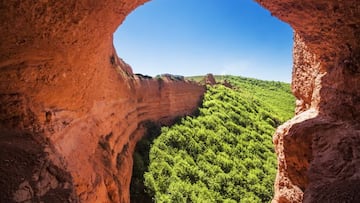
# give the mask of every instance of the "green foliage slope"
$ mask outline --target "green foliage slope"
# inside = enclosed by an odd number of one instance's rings
[[[276,169],[276,159],[272,142],[272,135],[276,127],[293,115],[294,99],[291,94],[289,84],[277,82],[270,82],[231,76],[216,79],[225,79],[233,85],[232,89],[219,85],[209,87],[204,97],[203,103],[198,117],[186,117],[179,123],[169,128],[163,126],[161,135],[155,139],[149,153],[150,163],[148,170],[144,175],[146,190],[158,202],[269,202],[273,194],[273,185]]]

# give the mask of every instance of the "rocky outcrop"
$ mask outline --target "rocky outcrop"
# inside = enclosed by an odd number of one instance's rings
[[[9,94],[2,94],[1,123],[1,128],[7,131],[0,135],[0,144],[5,147],[0,149],[4,162],[3,169],[0,173],[3,180],[1,187],[7,189],[1,191],[2,202],[30,200],[64,202],[68,200],[72,202],[129,202],[129,187],[132,170],[132,154],[137,142],[146,131],[146,121],[152,121],[164,125],[169,124],[177,117],[190,114],[195,111],[205,90],[203,86],[183,81],[174,81],[163,79],[146,79],[133,75],[122,69],[122,64],[116,59],[114,63],[108,62],[108,69],[111,74],[102,81],[111,80],[115,85],[109,86],[100,83],[97,88],[86,92],[101,90],[104,94],[104,98],[92,99],[86,102],[93,104],[89,109],[80,106],[79,109],[69,109],[68,103],[60,103],[52,106],[44,107],[37,112],[34,106],[39,105],[35,99],[28,96],[28,91]],[[126,87],[116,85],[117,80],[126,81]],[[74,94],[73,98],[57,98],[60,102],[64,99],[73,100],[79,99]],[[62,91],[55,88],[53,94],[43,96],[56,97],[57,91]],[[117,97],[105,97],[115,93]],[[81,87],[73,86],[74,91]]]
[[[358,192],[360,183],[360,149],[357,144],[360,140],[360,46],[360,4],[356,1],[316,1],[310,0],[302,1],[280,0],[271,1],[259,0],[258,2],[270,10],[273,14],[291,25],[295,29],[294,46],[294,62],[292,88],[297,100],[296,116],[278,129],[274,137],[274,141],[278,158],[278,172],[275,185],[276,193],[273,202],[360,202],[360,196]]]
[[[141,123],[147,120],[159,120],[165,123],[175,116],[192,112],[204,88],[178,81],[157,81],[136,79],[129,67],[117,57],[112,44],[112,34],[130,12],[147,0],[106,0],[102,1],[76,0],[55,1],[51,0],[25,1],[1,1],[0,6],[0,121],[2,154],[1,171],[2,176],[1,189],[1,202],[11,199],[18,202],[27,200],[61,202],[65,199],[74,202],[129,202],[128,192],[131,173],[131,151],[145,129]],[[274,15],[291,25],[295,31],[293,90],[297,100],[297,116],[278,129],[274,137],[279,164],[274,202],[327,202],[358,201],[359,195],[356,190],[360,184],[359,176],[360,104],[360,72],[359,68],[360,48],[360,6],[356,0],[341,1],[333,0],[256,0]],[[11,170],[16,165],[19,169]]]
[[[215,85],[216,83],[215,76],[214,78],[213,74],[209,73],[205,76],[204,81],[205,79],[205,84],[208,85]]]
[[[112,34],[127,14],[142,2],[138,1],[70,1],[12,1],[0,3],[0,33],[1,37],[0,48],[0,151],[1,161],[0,202],[21,202],[25,201],[42,202],[129,202],[129,187],[132,169],[132,151],[146,129],[143,123],[149,120],[167,125],[174,118],[192,113],[197,107],[204,91],[204,87],[182,81],[173,81],[157,79],[143,79],[133,75],[130,67],[118,58],[112,45]]]

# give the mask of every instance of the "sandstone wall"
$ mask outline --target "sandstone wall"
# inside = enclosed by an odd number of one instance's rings
[[[360,69],[359,65],[360,55],[359,43],[360,39],[360,4],[356,1],[314,1],[310,0],[300,1],[283,0],[267,1],[257,1],[270,10],[272,14],[291,25],[295,29],[294,42],[294,61],[292,87],[294,94],[297,98],[296,116],[278,129],[274,136],[274,142],[278,158],[278,172],[275,184],[276,193],[273,202],[360,202],[360,197],[358,193],[360,182],[359,160],[360,150],[357,143],[360,143]]]
[[[112,43],[112,34],[128,13],[144,1],[79,1],[75,0],[59,1],[1,1],[0,6],[0,104],[0,132],[1,180],[0,202],[8,202],[12,200],[19,202],[26,200],[52,202],[129,202],[129,188],[132,169],[132,153],[136,144],[146,129],[146,120],[167,124],[174,118],[192,113],[197,107],[205,90],[202,86],[182,81],[160,80],[145,80],[133,75],[130,67],[116,56]]]

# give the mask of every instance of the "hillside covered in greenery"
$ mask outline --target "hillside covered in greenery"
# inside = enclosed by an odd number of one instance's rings
[[[139,143],[142,147],[141,152],[137,151],[134,155],[134,175],[140,177],[145,170],[144,179],[145,189],[155,202],[269,202],[273,194],[273,186],[276,170],[276,158],[273,147],[272,136],[276,127],[293,116],[294,105],[295,101],[290,91],[290,85],[285,83],[259,80],[232,76],[217,76],[217,81],[226,80],[234,87],[230,88],[221,85],[209,86],[198,114],[196,117],[187,117],[171,127],[161,127],[161,133],[153,142],[150,148],[149,156],[145,153],[146,143],[150,146],[150,141],[146,139]],[[139,179],[134,178],[132,185],[134,188],[134,181],[143,181]]]

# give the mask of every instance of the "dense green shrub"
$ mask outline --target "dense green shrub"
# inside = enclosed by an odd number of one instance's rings
[[[209,86],[204,98],[202,106],[197,117],[184,117],[181,122],[171,127],[163,127],[161,135],[155,139],[151,147],[149,156],[150,164],[147,171],[144,175],[146,190],[157,202],[268,202],[272,199],[274,181],[276,169],[276,159],[272,142],[272,136],[276,126],[293,116],[294,100],[291,94],[289,84],[277,82],[270,82],[231,76],[216,79],[225,79],[233,85],[233,90],[221,85]],[[143,167],[142,163],[138,164]]]

